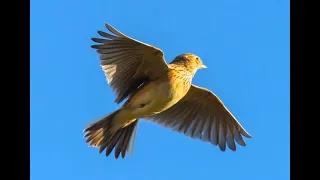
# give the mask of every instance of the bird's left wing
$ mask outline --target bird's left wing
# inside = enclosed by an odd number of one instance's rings
[[[120,32],[110,25],[106,23],[105,26],[112,34],[101,31],[97,32],[104,38],[92,38],[93,42],[101,43],[96,45],[92,45],[100,55],[100,61],[102,68],[105,73],[108,83],[116,94],[116,98],[115,102],[119,103],[129,96],[133,92],[142,84],[151,80],[156,79],[164,74],[169,69],[164,59],[164,54],[160,49],[134,39]]]
[[[234,140],[242,146],[246,146],[245,142],[242,137],[243,136],[251,138],[251,135],[245,130],[217,96],[209,90],[193,85],[192,85],[186,95],[176,104],[163,112],[150,117],[150,120],[178,132],[183,133],[188,136],[197,139],[201,139],[202,141],[209,142],[214,145],[219,145],[220,151],[226,151],[226,144],[231,150],[236,151],[236,146]]]

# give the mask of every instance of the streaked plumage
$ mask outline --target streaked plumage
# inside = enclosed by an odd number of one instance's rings
[[[205,142],[209,142],[214,145],[218,145],[221,150],[225,151],[227,146],[234,151],[236,150],[235,141],[242,146],[246,146],[242,136],[251,137],[224,105],[220,99],[213,93],[209,90],[193,85],[192,80],[197,70],[202,68],[206,68],[198,56],[188,53],[177,56],[170,64],[166,64],[163,53],[160,49],[133,39],[123,34],[111,26],[106,24],[107,29],[114,35],[100,31],[97,32],[104,38],[92,38],[93,41],[101,44],[91,46],[100,54],[101,66],[112,89],[116,94],[115,102],[120,103],[127,98],[127,100],[120,109],[105,116],[92,123],[85,129],[87,141],[91,146],[100,147],[100,153],[105,150],[107,157],[114,149],[116,159],[121,154],[123,159],[128,151],[131,155],[132,154],[138,122],[140,118],[146,119],[186,135],[195,139],[199,139]]]

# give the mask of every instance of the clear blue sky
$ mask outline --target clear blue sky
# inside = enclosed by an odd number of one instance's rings
[[[31,7],[31,180],[92,180],[96,179],[133,180],[159,180],[170,179],[181,180],[210,179],[229,180],[233,179],[244,180],[289,180],[289,38],[289,0],[266,0],[262,1],[252,0],[243,1],[235,0],[212,1],[170,0],[153,1],[147,0],[99,0],[95,1],[63,0],[31,0]],[[181,53],[190,52],[199,55],[209,68],[198,71],[194,79],[194,84],[208,88],[215,92],[254,138],[246,139],[247,147],[238,146],[236,153],[231,151],[221,152],[219,148],[203,142],[191,139],[155,124],[144,121],[140,122],[133,156],[124,160],[120,159],[116,160],[113,155],[107,158],[96,149],[88,146],[85,142],[83,131],[87,123],[114,110],[120,106],[113,103],[114,95],[107,83],[99,64],[98,54],[91,47],[91,37],[98,37],[97,30],[105,30],[104,22],[107,22],[127,35],[162,49],[168,62]]]

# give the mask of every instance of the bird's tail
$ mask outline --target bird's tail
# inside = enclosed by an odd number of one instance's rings
[[[106,149],[106,156],[109,156],[113,149],[115,149],[115,157],[118,158],[121,152],[122,159],[124,158],[127,152],[132,156],[134,146],[137,129],[138,120],[135,121],[127,126],[120,128],[114,123],[117,123],[113,121],[115,116],[119,111],[119,110],[107,115],[91,123],[90,123],[89,127],[84,130],[85,134],[84,137],[88,137],[86,141],[88,144],[90,141],[90,146],[100,147],[100,153]]]

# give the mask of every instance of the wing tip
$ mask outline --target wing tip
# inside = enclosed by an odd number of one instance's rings
[[[99,38],[90,38],[93,42],[100,43],[101,43],[101,39]]]
[[[227,143],[229,149],[233,151],[234,153],[236,150],[237,149],[235,144],[229,144]]]
[[[241,146],[245,147],[247,145],[244,140],[240,141],[236,141],[238,145],[239,144]]]
[[[91,45],[90,47],[94,49],[99,49],[99,45]]]
[[[112,33],[115,34],[120,37],[124,38],[128,38],[128,37],[119,31],[115,28],[109,24],[105,22],[106,23],[104,23],[106,28]]]
[[[97,32],[99,35],[104,37],[104,34],[107,34],[103,31],[99,30]]]
[[[222,143],[220,144],[219,145],[219,149],[223,152],[227,151],[226,150],[226,143]]]
[[[253,136],[249,134],[249,133],[244,130],[240,133],[247,138],[253,138]]]
[[[104,24],[106,27],[111,25],[109,23],[105,21]]]
[[[104,23],[105,26],[108,30],[110,27],[113,28],[109,23],[105,22]]]

